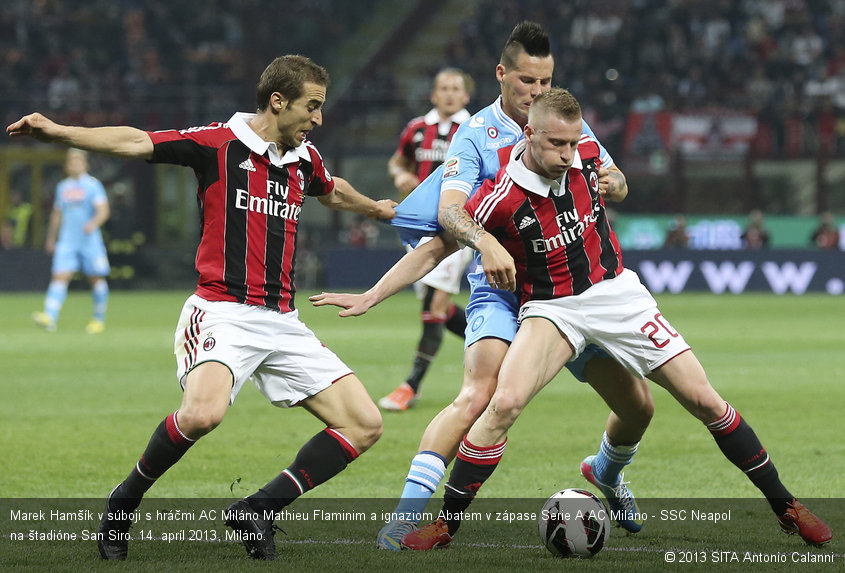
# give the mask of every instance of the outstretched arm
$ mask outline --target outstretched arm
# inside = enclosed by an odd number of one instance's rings
[[[339,293],[322,293],[308,298],[316,306],[334,305],[343,308],[338,315],[342,317],[361,315],[380,302],[425,276],[429,272],[442,260],[458,249],[458,245],[454,240],[438,235],[431,240],[422,244],[401,258],[373,287],[361,294]]]
[[[29,136],[44,142],[56,142],[83,150],[131,158],[152,159],[153,144],[146,132],[129,126],[117,126],[90,128],[58,124],[39,113],[32,113],[9,125],[6,130],[10,136]]]
[[[495,288],[514,291],[516,287],[515,265],[512,257],[502,245],[491,235],[478,225],[464,208],[468,196],[460,190],[446,189],[441,194],[438,219],[441,226],[459,241],[474,248],[481,254],[481,261],[488,283]]]
[[[395,201],[388,199],[376,201],[360,193],[346,180],[338,177],[334,177],[335,187],[331,193],[318,197],[319,202],[332,209],[350,211],[362,214],[374,219],[391,219],[396,215],[393,207],[397,205]]]

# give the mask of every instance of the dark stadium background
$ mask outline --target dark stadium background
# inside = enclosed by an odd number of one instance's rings
[[[845,221],[845,7],[844,0],[657,1],[428,0],[423,2],[321,0],[275,4],[258,0],[113,1],[6,0],[0,8],[0,112],[4,126],[35,109],[60,122],[87,125],[127,124],[148,129],[200,126],[254,108],[254,79],[273,56],[301,52],[327,67],[332,76],[323,127],[311,134],[332,169],[373,198],[395,196],[385,166],[405,121],[428,110],[429,80],[440,67],[456,65],[474,76],[476,87],[469,109],[482,108],[499,93],[493,73],[503,39],[521,18],[542,22],[551,32],[556,63],[554,83],[572,90],[584,106],[586,118],[628,177],[630,195],[615,211],[616,225],[626,252],[647,248],[645,259],[677,265],[686,255],[659,249],[675,214],[685,214],[696,237],[694,257],[760,266],[768,260],[766,252],[725,253],[742,245],[738,237],[752,209],[764,212],[774,248],[791,251],[777,259],[783,264],[842,267],[842,254],[821,257],[808,240],[821,212],[832,210],[840,227]],[[198,233],[192,174],[185,169],[92,157],[92,172],[106,183],[114,213],[107,227],[115,288],[187,287],[193,282],[192,257]],[[49,263],[41,248],[55,184],[61,176],[62,151],[53,146],[0,139],[0,215],[5,219],[13,189],[34,205],[24,246],[0,250],[0,290],[41,290],[48,281]],[[366,245],[362,264],[338,265],[345,261],[355,217],[314,206],[304,209],[298,264],[299,287],[366,286],[401,253],[395,232],[380,223]],[[841,271],[810,279],[807,289],[840,293]],[[769,282],[749,281],[752,290],[778,290]],[[707,282],[691,281],[688,290],[708,290]]]

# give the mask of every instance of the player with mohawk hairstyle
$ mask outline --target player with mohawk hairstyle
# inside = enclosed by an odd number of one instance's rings
[[[408,471],[402,495],[394,512],[397,518],[384,526],[378,536],[378,547],[391,550],[401,550],[403,537],[417,527],[417,522],[455,455],[463,436],[487,405],[496,387],[499,368],[517,328],[518,297],[512,291],[516,288],[513,258],[493,237],[476,224],[463,208],[468,198],[508,160],[501,150],[521,140],[532,99],[550,89],[554,64],[548,33],[539,24],[525,21],[516,25],[504,46],[495,73],[501,87],[501,97],[463,123],[452,140],[445,162],[399,205],[393,222],[406,242],[415,245],[422,235],[438,235],[402,258],[372,289],[360,295],[322,293],[310,299],[317,305],[334,304],[345,308],[341,316],[358,315],[421,277],[457,246],[455,239],[476,249],[480,270],[468,275],[471,291],[467,314],[463,384],[457,397],[428,424]],[[589,347],[578,361],[566,365],[579,380],[589,382],[612,409],[596,455],[587,459],[590,480],[600,488],[625,529],[634,533],[642,528],[634,497],[620,472],[631,461],[654,410],[648,383],[635,377],[596,346]],[[602,168],[598,173],[600,189],[608,200],[621,201],[627,194],[625,178],[605,149],[600,146]],[[586,121],[581,125],[585,135],[594,136]]]

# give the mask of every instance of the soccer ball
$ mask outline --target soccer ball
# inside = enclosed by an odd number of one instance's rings
[[[607,511],[603,502],[590,492],[582,489],[568,488],[553,494],[544,504],[538,520],[540,538],[547,549],[556,556],[565,557],[590,558],[601,550],[609,537],[610,521]]]

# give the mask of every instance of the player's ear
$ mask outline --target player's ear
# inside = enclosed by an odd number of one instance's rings
[[[274,112],[280,112],[286,108],[288,103],[282,94],[278,92],[273,92],[270,97],[270,106]]]

